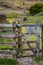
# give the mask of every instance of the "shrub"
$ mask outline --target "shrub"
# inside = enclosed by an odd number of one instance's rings
[[[23,21],[26,21],[28,19],[25,17],[24,16]]]
[[[33,4],[35,5],[31,6],[29,10],[31,15],[34,15],[39,13],[43,11],[43,4],[41,3],[36,3],[38,4]]]

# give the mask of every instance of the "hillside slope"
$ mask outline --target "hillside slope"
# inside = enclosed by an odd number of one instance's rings
[[[43,3],[42,1],[35,1],[23,0],[0,0],[0,3],[3,2],[9,5],[10,6],[14,9],[27,9],[32,5],[36,3]]]

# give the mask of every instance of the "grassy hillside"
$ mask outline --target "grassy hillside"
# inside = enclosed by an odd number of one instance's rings
[[[3,1],[4,3],[8,3],[8,5],[12,7],[14,9],[26,9],[32,5],[36,3],[43,3],[42,1],[33,1],[23,0],[1,0],[1,3]]]

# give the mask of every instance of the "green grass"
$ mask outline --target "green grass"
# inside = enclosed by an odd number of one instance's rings
[[[20,65],[20,63],[18,61],[10,59],[8,59],[2,58],[4,59],[0,59],[0,65]]]
[[[41,24],[43,20],[43,16],[29,16],[28,18],[27,16],[27,21],[22,22],[25,24],[26,23],[30,24],[28,23],[33,24],[37,23],[38,20]]]
[[[13,39],[9,38],[8,39],[4,38],[5,39],[1,38],[0,39],[0,43],[6,42],[5,43],[9,42],[13,42]],[[3,46],[0,45],[0,49],[12,49],[14,47],[10,46],[5,46],[1,45]]]
[[[11,46],[0,46],[0,49],[4,50],[9,49],[13,49],[13,47]]]
[[[22,21],[21,20],[22,24],[28,24],[26,23],[30,24],[34,24],[37,23],[38,20],[42,25],[43,17],[43,16],[31,16],[27,17],[29,16],[18,15],[18,17],[23,19],[24,18],[26,17],[28,19],[26,21]],[[15,21],[17,22],[19,21],[15,18],[8,18],[7,20],[11,23]]]
[[[33,59],[34,61],[39,62],[43,60],[43,57],[40,57]]]

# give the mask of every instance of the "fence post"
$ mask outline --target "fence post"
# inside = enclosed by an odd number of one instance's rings
[[[12,35],[13,34],[15,34],[16,28],[16,22],[13,22],[12,26],[13,25]],[[16,57],[13,53],[13,58],[17,58]],[[13,46],[13,50],[15,50],[15,47],[17,46]],[[16,39],[13,38],[14,41],[15,39],[15,45],[16,43]]]
[[[21,35],[19,36],[18,37],[18,49],[17,54],[18,56],[21,52],[22,46],[22,38],[21,33],[22,35],[21,31],[22,33],[21,26],[19,26],[18,29],[19,33],[18,31],[18,35]],[[19,21],[18,24],[21,24]]]
[[[43,56],[43,23],[41,26],[41,30],[42,40],[42,58]]]
[[[36,58],[40,57],[39,56],[39,55],[40,43],[39,32],[37,28],[36,29]]]

